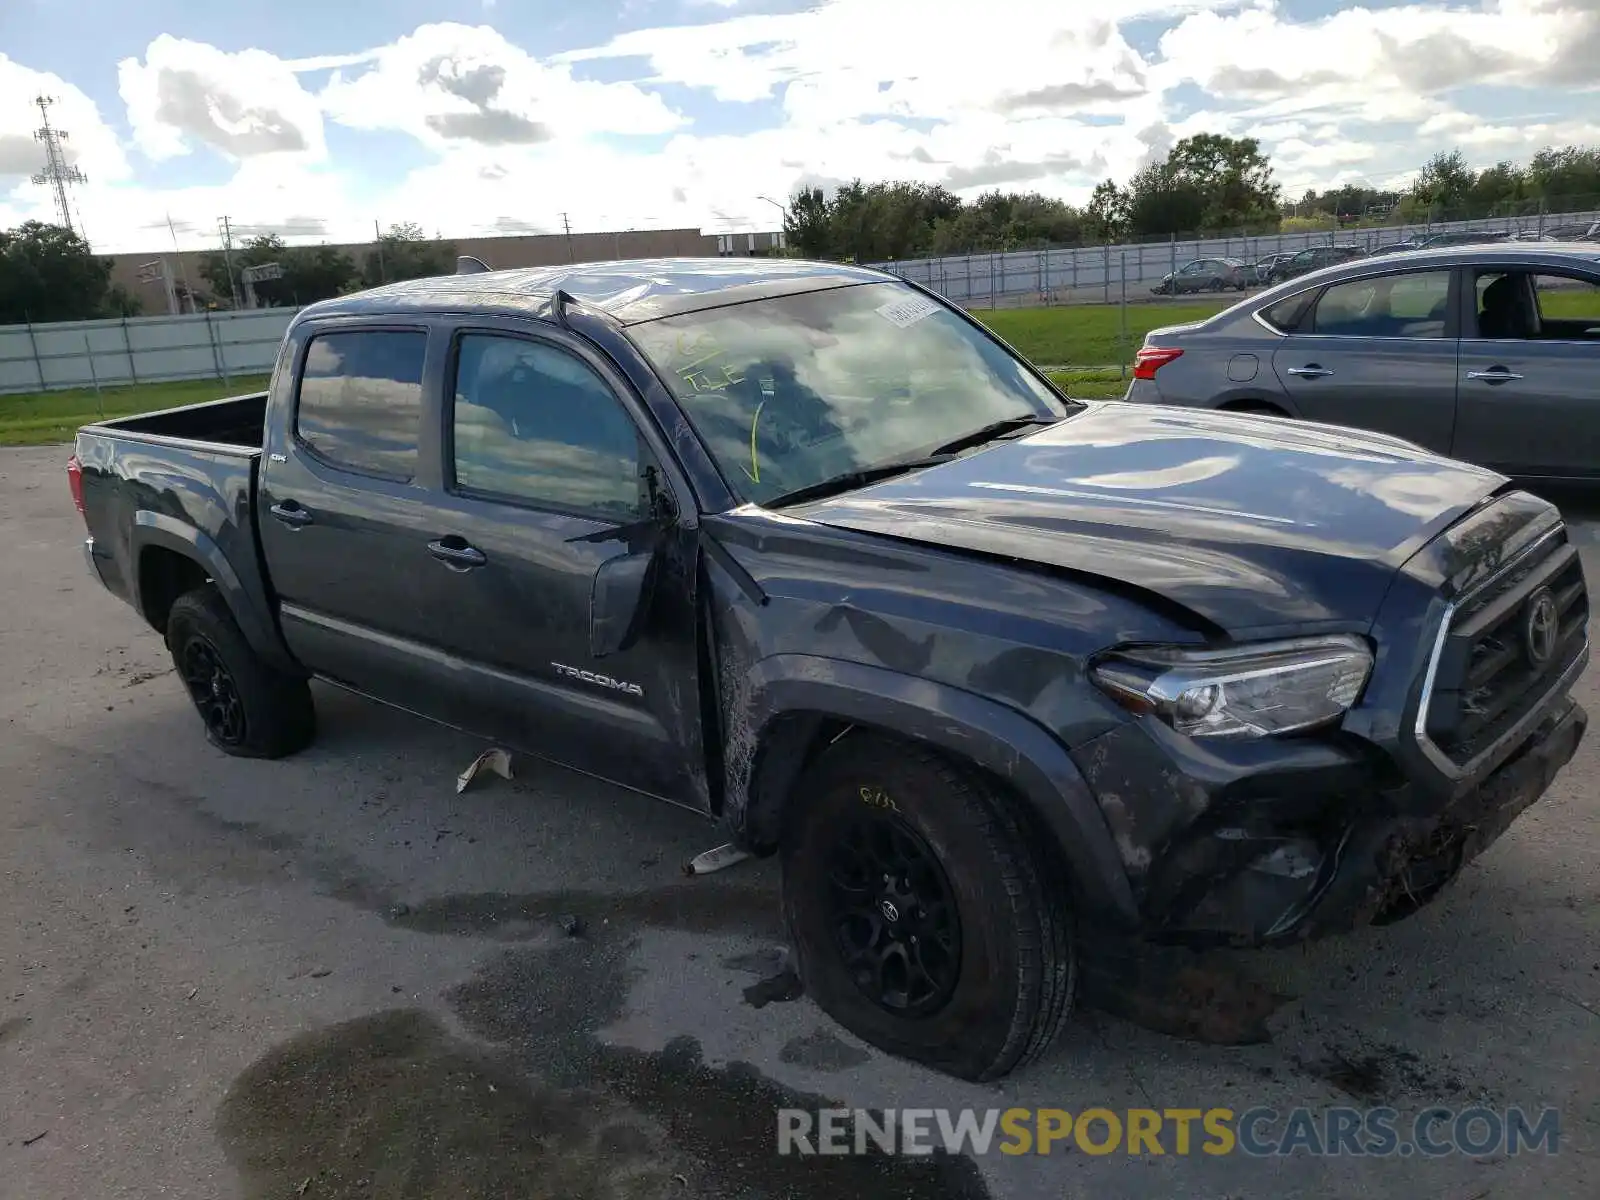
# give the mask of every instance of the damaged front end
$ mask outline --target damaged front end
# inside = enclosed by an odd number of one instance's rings
[[[1261,685],[1259,669],[1241,672],[1249,685],[1231,705],[1206,682],[1160,666],[1130,671],[1115,665],[1100,685],[1138,718],[1080,747],[1073,755],[1098,800],[1136,893],[1146,936],[1194,944],[1272,945],[1398,920],[1426,904],[1541,796],[1581,743],[1588,717],[1567,693],[1588,661],[1586,590],[1578,557],[1557,517],[1513,498],[1487,510],[1478,527],[1496,528],[1504,540],[1485,554],[1461,556],[1459,533],[1410,563],[1372,628],[1379,650],[1358,702],[1359,639],[1322,639],[1322,657],[1301,653],[1300,663],[1321,662],[1287,690]],[[1338,718],[1287,726],[1274,694],[1292,711],[1343,706]],[[1508,512],[1525,520],[1508,537]]]

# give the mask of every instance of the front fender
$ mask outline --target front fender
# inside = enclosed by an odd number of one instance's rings
[[[271,612],[267,609],[264,587],[258,573],[251,568],[249,583],[244,580],[218,544],[204,531],[170,515],[141,509],[134,514],[129,547],[130,566],[129,587],[136,609],[148,617],[142,586],[141,560],[146,548],[160,547],[184,556],[199,565],[218,588],[251,648],[279,669],[300,670],[282,640]]]
[[[750,786],[769,733],[789,718],[798,715],[869,726],[934,745],[954,758],[973,763],[1008,783],[1055,840],[1071,873],[1075,897],[1100,920],[1136,928],[1139,917],[1130,884],[1103,813],[1065,749],[1048,731],[1017,711],[950,685],[873,666],[812,656],[782,654],[758,660],[745,675],[741,711],[730,715],[730,742],[737,745],[742,727],[750,753],[729,755],[728,822],[748,838],[773,829],[803,760],[794,754],[786,778],[763,771],[759,790]],[[748,811],[734,799],[750,796]]]

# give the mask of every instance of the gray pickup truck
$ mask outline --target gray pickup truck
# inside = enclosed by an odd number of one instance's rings
[[[1044,1050],[1070,1009],[1085,936],[1269,946],[1401,917],[1431,897],[1543,792],[1577,747],[1587,719],[1568,693],[1588,659],[1588,593],[1558,511],[1497,475],[1385,437],[1250,416],[1071,400],[969,316],[916,287],[868,269],[805,262],[689,260],[457,274],[314,304],[293,318],[268,392],[84,427],[69,466],[93,573],[163,633],[212,743],[228,754],[281,757],[314,737],[313,677],[708,814],[751,851],[781,855],[785,914],[806,988],[840,1022],[873,1044],[967,1078],[996,1078]]]

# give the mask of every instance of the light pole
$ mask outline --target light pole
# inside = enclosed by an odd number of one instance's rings
[[[786,219],[788,211],[787,206],[765,195],[758,195],[756,198],[770,204],[779,209]],[[780,248],[783,246],[783,229],[781,225],[777,235],[777,241]]]

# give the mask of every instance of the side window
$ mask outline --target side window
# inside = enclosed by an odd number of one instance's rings
[[[295,434],[317,454],[333,464],[407,483],[415,473],[427,334],[419,330],[354,330],[315,335],[308,348],[300,381]]]
[[[567,351],[531,341],[486,334],[465,334],[459,340],[454,397],[453,434],[454,480],[460,490],[625,521],[642,514],[641,452],[637,427],[612,391],[592,369]]]
[[[1414,272],[1369,278],[1331,286],[1322,293],[1312,317],[1312,332],[1329,335],[1436,339],[1444,337],[1448,304],[1450,272]]]
[[[1534,277],[1534,290],[1542,335],[1551,338],[1580,338],[1588,340],[1600,337],[1600,282],[1589,278],[1543,274]]]
[[[1311,301],[1314,297],[1314,290],[1290,296],[1271,305],[1259,312],[1260,318],[1275,329],[1285,333],[1292,332],[1298,328]]]

